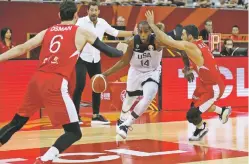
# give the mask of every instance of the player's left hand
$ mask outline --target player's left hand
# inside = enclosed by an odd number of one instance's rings
[[[189,81],[187,82],[191,82],[190,83],[194,81],[195,78],[193,73],[191,69],[189,68],[184,68],[183,72],[184,74],[184,78],[185,78]]]
[[[138,29],[137,24],[136,24],[133,31],[133,34],[136,35],[138,34]]]
[[[148,11],[150,10],[146,11],[145,15],[147,19],[147,22],[150,24],[154,24],[154,15],[153,11]]]
[[[128,46],[129,45],[125,43],[121,43],[121,42],[117,44],[116,49],[117,49],[123,52],[123,54],[125,54],[127,50]]]

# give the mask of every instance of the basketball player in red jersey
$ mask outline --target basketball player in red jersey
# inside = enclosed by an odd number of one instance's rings
[[[46,164],[51,163],[62,152],[82,137],[78,118],[74,104],[71,98],[71,94],[74,89],[74,78],[73,74],[75,65],[81,51],[87,42],[91,44],[96,48],[115,57],[122,55],[122,52],[108,46],[103,43],[93,34],[74,25],[77,20],[77,7],[75,3],[71,1],[65,1],[60,6],[60,15],[61,23],[53,26],[39,33],[33,38],[22,44],[0,55],[0,62],[19,56],[36,47],[42,46],[38,71],[34,75],[28,85],[28,89],[25,95],[23,103],[10,123],[9,123],[0,130],[0,146],[4,145],[11,137],[16,132],[21,129],[31,116],[42,107],[45,107],[50,118],[51,122],[54,126],[63,126],[65,133],[59,137],[51,148],[40,158],[35,161],[35,164]]]
[[[153,11],[147,11],[145,15],[149,24],[156,35],[161,42],[168,46],[184,51],[192,62],[193,67],[200,79],[197,84],[196,88],[193,95],[191,106],[186,115],[188,121],[196,126],[196,129],[193,135],[189,140],[192,141],[197,141],[201,139],[208,131],[208,129],[205,122],[202,121],[201,114],[208,111],[211,112],[216,112],[219,116],[223,124],[226,123],[231,112],[231,107],[219,107],[213,104],[223,95],[225,87],[219,71],[214,58],[210,51],[208,47],[202,40],[198,40],[199,33],[198,28],[194,25],[189,25],[184,27],[182,34],[182,41],[176,41],[171,39],[164,33],[160,31],[154,23],[154,16]]]

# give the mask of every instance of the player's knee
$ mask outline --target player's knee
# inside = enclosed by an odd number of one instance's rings
[[[158,90],[158,84],[156,82],[152,81],[149,81],[145,83],[143,87],[143,91],[144,91],[143,97],[145,97],[147,99],[152,101],[156,95]]]
[[[155,97],[158,89],[156,88],[151,88],[150,92],[148,92],[148,93],[143,95],[143,96],[146,100],[146,101],[150,102],[153,101],[153,100]]]
[[[194,107],[193,107],[191,108],[190,108],[186,115],[186,117],[189,122],[194,124],[195,125],[199,125],[197,124],[201,123],[202,120],[201,115],[202,114],[198,108]]]
[[[78,122],[73,122],[75,123],[71,123],[69,124],[63,125],[63,127],[66,133],[70,133],[72,134],[75,141],[77,141],[81,139],[82,137],[82,133]]]
[[[85,82],[81,80],[77,80],[76,83],[75,88],[75,92],[78,93],[82,93],[84,89],[85,85]]]
[[[82,94],[83,90],[84,90],[84,86],[81,84],[77,84],[75,88],[75,92],[81,94]]]
[[[147,109],[153,100],[151,97],[147,98],[149,97],[144,97],[140,100],[139,104],[140,102],[142,109]]]
[[[158,91],[158,87],[154,87],[152,90],[151,95],[151,99],[155,99],[154,98],[156,95]]]
[[[80,129],[79,129],[74,132],[75,140],[77,141],[81,139],[82,137],[82,133]]]

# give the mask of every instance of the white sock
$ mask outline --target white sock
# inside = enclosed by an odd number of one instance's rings
[[[218,114],[221,114],[222,112],[222,108],[217,106],[215,106],[215,108],[214,112]]]
[[[47,161],[52,160],[57,156],[59,155],[59,150],[55,147],[52,146],[41,158],[42,161]]]
[[[122,121],[126,121],[131,113],[130,111],[129,111],[125,113],[121,111],[120,120]]]
[[[123,124],[127,126],[131,126],[134,122],[136,119],[130,114],[128,118]]]

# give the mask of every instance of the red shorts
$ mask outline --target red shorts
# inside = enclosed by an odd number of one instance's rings
[[[192,100],[194,104],[195,107],[199,107],[199,110],[202,112],[206,112],[214,103],[216,101],[223,95],[225,86],[223,84],[211,85],[204,84],[201,82],[196,84],[198,85],[197,86],[193,94]]]
[[[73,102],[71,98],[72,92],[73,94],[75,84],[75,80],[70,81],[70,85],[64,77],[56,74],[50,73],[40,72],[36,72],[29,83],[27,90],[24,97],[24,100],[20,108],[18,113],[22,116],[28,117],[32,116],[35,112],[39,111],[43,106],[47,112],[52,124],[56,126],[67,124],[73,122],[77,122],[78,118],[76,110]]]

